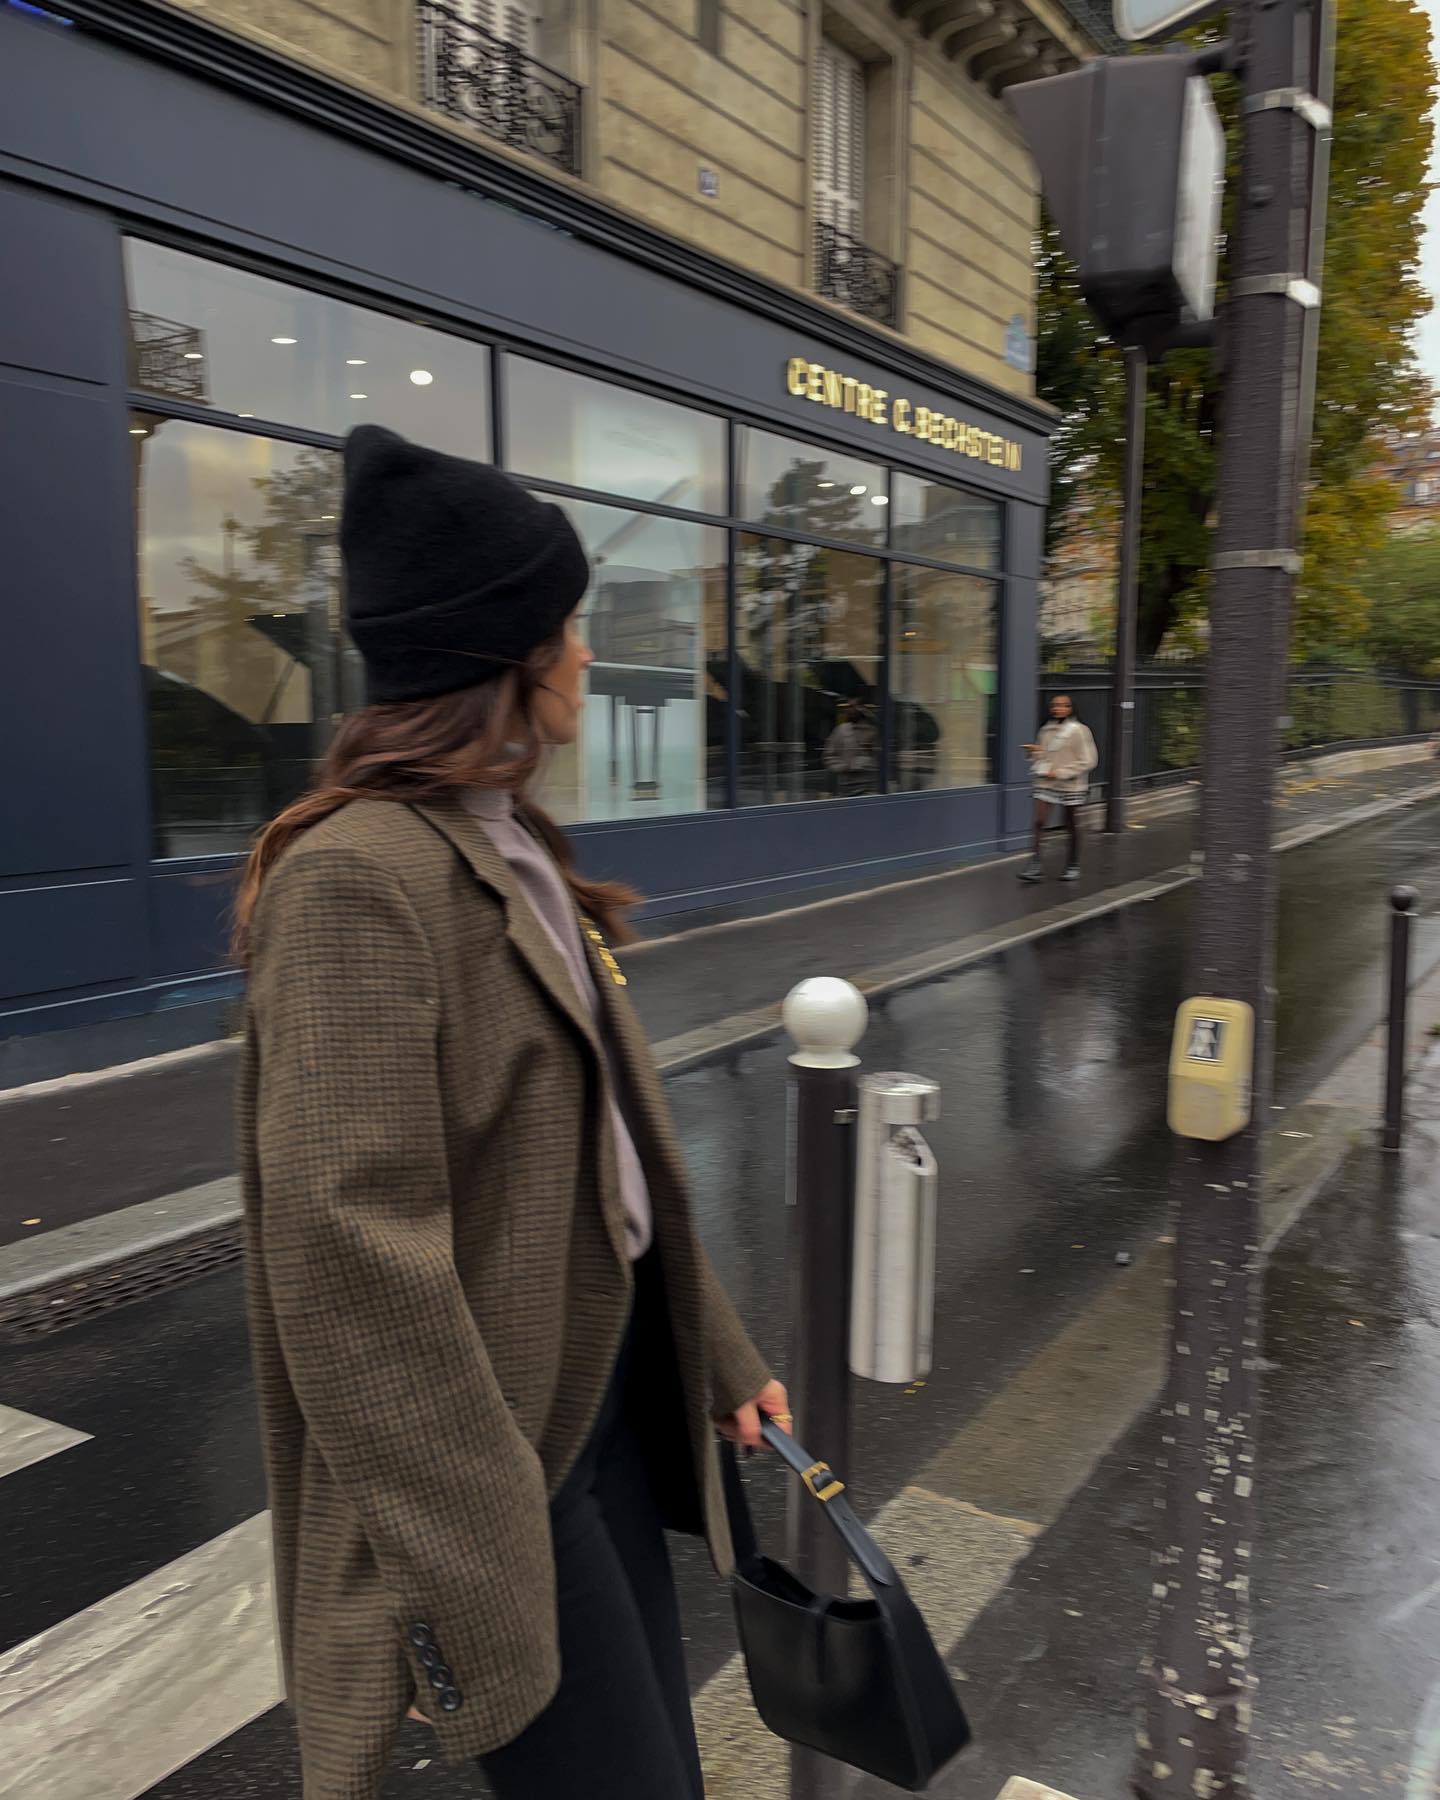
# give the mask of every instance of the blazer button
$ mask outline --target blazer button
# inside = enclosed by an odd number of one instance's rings
[[[434,1635],[432,1629],[427,1623],[418,1622],[409,1627],[408,1636],[410,1643],[419,1649],[434,1643]]]
[[[438,1647],[433,1643],[427,1643],[418,1648],[418,1660],[428,1671],[435,1668],[442,1662],[442,1656]]]
[[[438,1692],[453,1688],[454,1678],[452,1671],[442,1664],[438,1666],[430,1668],[428,1675],[429,1684]]]
[[[458,1710],[462,1704],[462,1696],[457,1688],[450,1686],[439,1693],[438,1699],[441,1710],[447,1713],[452,1713]]]

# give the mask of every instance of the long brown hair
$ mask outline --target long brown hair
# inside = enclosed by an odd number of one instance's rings
[[[580,909],[619,943],[634,937],[622,915],[639,897],[622,883],[592,880],[578,872],[566,834],[527,793],[546,754],[533,703],[562,648],[558,638],[540,647],[527,661],[477,685],[432,699],[369,706],[346,718],[335,735],[313,786],[266,826],[254,844],[244,869],[233,913],[232,956],[241,967],[248,964],[254,915],[265,877],[293,841],[352,800],[432,801],[471,787],[513,792],[517,816],[533,828],[555,857]]]

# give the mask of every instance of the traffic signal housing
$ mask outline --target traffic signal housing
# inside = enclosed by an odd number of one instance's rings
[[[1082,292],[1108,333],[1123,342],[1145,342],[1179,325],[1213,318],[1225,165],[1225,137],[1209,85],[1189,54],[1162,53],[1091,60],[1076,71],[1011,87],[1007,95],[1039,171],[1041,186],[1066,252],[1076,265]]]

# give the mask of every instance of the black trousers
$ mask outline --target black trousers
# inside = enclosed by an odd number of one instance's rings
[[[656,1336],[654,1317],[633,1319],[591,1439],[550,1508],[556,1562],[561,1685],[551,1705],[512,1743],[480,1760],[497,1800],[608,1800],[703,1800],[703,1786],[693,1724],[677,1601],[652,1467],[661,1453],[684,1468],[690,1463],[683,1412],[651,1409],[670,1384],[646,1368]],[[637,1309],[654,1314],[652,1271],[637,1272]],[[662,1446],[655,1436],[656,1423],[669,1441]]]

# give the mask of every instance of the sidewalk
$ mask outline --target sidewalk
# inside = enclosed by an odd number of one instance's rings
[[[1267,1276],[1266,1373],[1261,1423],[1254,1667],[1258,1676],[1251,1787],[1258,1800],[1313,1800],[1324,1794],[1426,1800],[1440,1792],[1440,1564],[1433,1510],[1440,1458],[1440,1047],[1432,1039],[1411,1082],[1409,1139],[1402,1157],[1384,1157],[1375,1143],[1373,1093],[1365,1128],[1274,1252]],[[966,1635],[952,1662],[969,1702],[977,1747],[935,1791],[944,1800],[991,1800],[1017,1770],[1073,1800],[1115,1800],[1129,1792],[1139,1647],[1145,1640],[1160,1447],[1158,1414],[1149,1406],[1106,1455]],[[1374,1059],[1364,1050],[1331,1094],[1368,1086]],[[1417,1039],[1440,1019],[1440,983],[1428,984]]]
[[[1187,880],[1193,825],[1190,793],[1154,795],[1118,841],[1091,833],[1081,882],[1027,887],[1015,879],[1024,858],[1013,855],[897,884],[709,923],[637,944],[624,954],[632,992],[664,1070],[672,1074],[774,1033],[781,999],[794,982],[812,974],[844,974],[873,996],[963,967],[1009,946],[1163,894]],[[235,1045],[222,1044],[0,1095],[0,1247],[210,1183],[233,1173],[231,1102]],[[1427,758],[1340,774],[1322,763],[1287,769],[1279,790],[1281,843],[1287,847],[1440,792],[1440,769]]]

